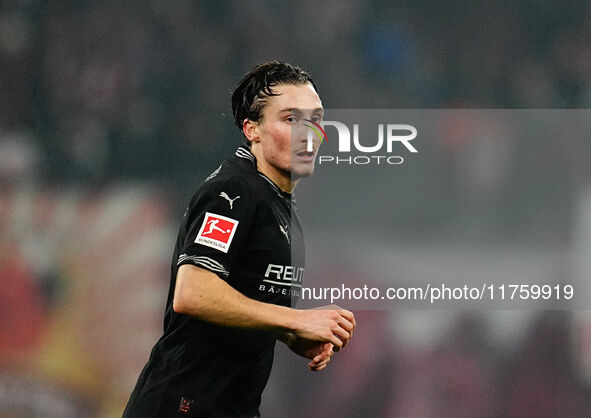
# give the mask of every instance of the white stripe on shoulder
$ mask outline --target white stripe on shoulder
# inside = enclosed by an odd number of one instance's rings
[[[208,176],[205,180],[206,182],[210,180],[219,174],[220,171],[222,167],[222,165],[220,165],[217,169]]]

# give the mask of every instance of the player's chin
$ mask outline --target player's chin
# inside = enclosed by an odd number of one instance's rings
[[[301,178],[308,177],[314,174],[315,167],[314,162],[310,162],[312,163],[302,164],[292,164],[291,170],[291,174],[293,178]]]

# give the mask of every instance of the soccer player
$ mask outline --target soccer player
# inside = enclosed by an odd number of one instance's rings
[[[304,269],[303,237],[292,192],[300,179],[312,174],[319,143],[315,141],[309,148],[307,132],[300,122],[319,122],[323,114],[322,104],[309,73],[287,63],[271,62],[254,67],[239,83],[231,97],[235,122],[248,143],[240,146],[232,159],[226,161],[205,180],[195,193],[184,216],[174,251],[170,286],[164,320],[164,334],[155,345],[127,405],[123,417],[258,417],[261,397],[272,367],[275,341],[279,339],[296,353],[310,359],[309,368],[314,371],[324,370],[334,352],[345,346],[353,334],[356,322],[352,313],[334,306],[313,310],[292,309],[292,299],[300,287]]]

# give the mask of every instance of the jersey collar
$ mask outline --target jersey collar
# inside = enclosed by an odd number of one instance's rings
[[[241,145],[235,153],[235,156],[242,159],[250,161],[260,177],[264,179],[271,188],[282,198],[295,203],[295,197],[293,194],[287,193],[281,190],[272,180],[262,173],[257,169],[256,158],[247,146]]]

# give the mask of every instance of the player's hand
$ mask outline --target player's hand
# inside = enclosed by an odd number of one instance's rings
[[[308,340],[299,337],[294,334],[289,334],[289,336],[284,340],[290,349],[297,354],[311,360],[308,364],[309,369],[313,371],[319,371],[324,369],[327,365],[334,353],[332,344],[327,342],[323,342]]]
[[[308,364],[309,369],[312,371],[320,371],[324,369],[327,365],[331,358],[334,353],[333,349],[333,345],[330,343],[322,343],[319,347],[321,351],[313,357],[311,361]]]
[[[298,311],[299,321],[298,327],[294,330],[294,334],[298,337],[307,340],[323,342],[330,342],[334,347],[334,351],[338,351],[347,344],[350,339],[355,328],[355,319],[352,312],[342,309],[315,309],[311,310],[304,310]]]
[[[316,310],[340,310],[338,311],[345,310],[339,306],[335,304],[330,304],[332,305],[326,305],[313,308],[311,309]],[[356,322],[353,314],[351,313],[353,328],[351,332],[351,338],[356,327]]]

